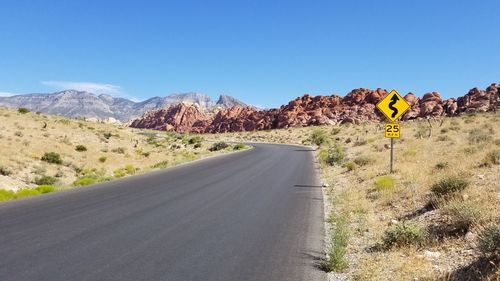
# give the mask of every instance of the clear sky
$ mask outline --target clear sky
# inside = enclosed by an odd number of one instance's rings
[[[333,1],[244,1],[232,0],[176,1],[74,0],[46,1],[0,0],[0,92],[4,95],[11,93],[52,92],[64,88],[83,88],[141,100],[154,96],[163,96],[176,92],[202,92],[216,98],[220,93],[229,94],[251,104],[267,107],[279,105],[305,93],[344,95],[352,89],[360,87],[396,89],[403,93],[411,91],[418,95],[435,90],[447,98],[462,95],[475,86],[483,88],[493,82],[500,82],[500,0],[482,1]]]

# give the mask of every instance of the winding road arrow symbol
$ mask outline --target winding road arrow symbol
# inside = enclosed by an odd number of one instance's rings
[[[391,109],[393,112],[391,116],[393,119],[398,113],[398,109],[393,106],[400,100],[398,96],[399,95],[394,94],[391,99],[391,101],[388,105],[389,109]]]

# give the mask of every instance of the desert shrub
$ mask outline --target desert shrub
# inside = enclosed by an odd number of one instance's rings
[[[377,191],[378,192],[384,193],[385,192],[390,192],[394,191],[395,187],[395,179],[390,176],[381,176],[376,179],[374,184]]]
[[[36,189],[20,189],[22,190],[18,190],[15,194],[15,198],[17,199],[32,196],[37,195],[41,194],[39,193],[41,192]]]
[[[38,185],[52,185],[56,183],[57,179],[53,177],[49,176],[43,176],[41,177],[36,179],[35,182]]]
[[[356,169],[357,168],[357,164],[353,161],[349,161],[345,163],[344,166],[348,171],[352,171]]]
[[[30,110],[26,108],[20,107],[22,108],[18,108],[18,112],[22,114],[25,114],[30,112]]]
[[[168,162],[168,160],[164,160],[164,161],[159,162],[153,165],[152,168],[164,168],[168,167],[169,160]]]
[[[444,136],[438,136],[436,140],[439,141],[448,141],[452,139],[450,138],[446,135],[442,135]]]
[[[55,152],[46,152],[41,158],[42,161],[44,161],[48,163],[57,164],[62,164],[62,160],[59,154]]]
[[[235,145],[234,144],[233,150],[241,150],[245,148],[246,147],[243,143],[239,143]]]
[[[356,141],[353,144],[353,146],[362,146],[367,144],[369,142],[365,139],[360,139]]]
[[[485,164],[490,165],[499,165],[500,163],[500,150],[495,150],[488,152],[484,160]]]
[[[228,144],[224,142],[216,142],[218,143],[214,143],[209,149],[209,151],[214,152],[212,151],[217,151],[225,149],[228,147]]]
[[[424,243],[426,239],[427,233],[424,228],[412,222],[402,221],[392,226],[384,232],[383,243],[387,248],[409,246],[411,245],[420,246]]]
[[[449,167],[449,163],[447,162],[440,162],[436,164],[435,167],[436,169],[441,170],[445,169]]]
[[[21,131],[17,131],[13,134],[18,137],[23,137],[23,133]]]
[[[55,187],[52,185],[41,185],[37,187],[36,190],[38,190],[41,194],[50,193],[55,191]]]
[[[479,129],[475,128],[477,129],[473,129],[469,132],[469,136],[468,138],[470,143],[473,144],[477,144],[484,143],[488,142],[492,140],[492,136]]]
[[[97,178],[89,176],[79,177],[75,182],[74,180],[73,185],[78,186],[83,186],[93,184],[97,182]]]
[[[345,158],[345,154],[343,148],[339,146],[335,146],[327,150],[324,150],[320,151],[320,157],[321,161],[331,166],[342,164]]]
[[[147,157],[149,157],[151,153],[152,152],[146,151],[148,152],[144,152],[143,151],[142,156]]]
[[[124,169],[125,169],[126,173],[130,175],[135,174],[136,170],[137,170],[133,165],[129,164],[127,165],[126,165]]]
[[[312,132],[311,137],[311,142],[316,145],[319,146],[327,142],[328,139],[324,130],[318,129],[316,129]]]
[[[7,176],[11,174],[12,172],[9,168],[4,166],[0,165],[0,175]]]
[[[87,151],[87,148],[83,145],[77,145],[75,148],[76,151],[81,152]]]
[[[336,135],[340,133],[341,129],[340,128],[336,128],[336,127],[332,129],[331,132],[332,135]]]
[[[111,152],[121,154],[125,154],[126,150],[126,148],[122,147],[119,147],[112,149]]]
[[[7,201],[15,198],[15,193],[12,191],[8,190],[0,189],[0,202],[5,201]]]
[[[103,133],[104,138],[106,139],[110,139],[112,137],[112,133],[110,132],[107,132]]]
[[[196,149],[201,147],[203,145],[200,143],[196,143],[193,145],[193,149],[194,147]]]
[[[345,216],[334,214],[329,219],[332,226],[330,243],[327,253],[328,251],[327,259],[321,263],[322,269],[328,272],[333,271],[340,272],[338,271],[343,271],[348,268],[349,264],[346,257],[347,249],[349,238],[348,222]]]
[[[369,164],[372,164],[375,160],[372,158],[368,156],[363,155],[359,155],[361,156],[357,156],[353,161],[355,161],[353,162],[360,166],[365,166]]]
[[[448,195],[459,192],[466,188],[469,184],[469,182],[465,179],[458,177],[454,176],[450,176],[450,177],[445,178],[432,185],[431,188],[432,193],[439,197],[445,196]]]
[[[106,162],[107,158],[106,156],[103,156],[99,157],[98,161],[99,159],[99,162],[103,163]]]
[[[429,129],[426,127],[420,126],[422,127],[418,127],[415,132],[414,137],[418,139],[427,138],[429,134]]]
[[[113,173],[114,177],[119,178],[126,176],[126,171],[124,169],[120,168],[121,169],[117,169],[113,171]]]
[[[192,137],[188,140],[189,145],[190,144],[194,144],[201,143],[203,142],[203,138],[200,136],[194,136]]]
[[[497,225],[492,225],[485,227],[483,231],[480,233],[478,241],[478,245],[480,250],[485,254],[493,254],[500,255],[500,224],[495,224]]]
[[[459,200],[448,203],[444,209],[444,213],[449,216],[451,220],[453,225],[458,229],[465,231],[469,230],[470,227],[481,222],[483,218],[483,213],[481,208],[477,205],[470,202],[466,202]]]
[[[448,132],[450,130],[447,128],[443,128],[439,131],[442,133],[443,133],[443,134]]]

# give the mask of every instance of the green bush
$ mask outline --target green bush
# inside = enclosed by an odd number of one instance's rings
[[[77,145],[75,148],[76,151],[81,152],[87,151],[87,148],[83,145]]]
[[[41,158],[41,160],[49,163],[56,164],[62,164],[62,160],[59,154],[55,152],[46,152]]]
[[[121,169],[117,169],[113,171],[114,177],[119,178],[126,176],[126,172],[125,170],[120,168]]]
[[[212,151],[217,151],[225,149],[228,147],[228,144],[224,142],[216,142],[218,143],[214,143],[209,149],[209,151],[214,152]]]
[[[368,156],[360,155],[353,159],[354,163],[355,163],[360,166],[366,166],[366,165],[374,163],[375,161],[374,159]]]
[[[7,167],[0,165],[0,175],[7,176],[11,174],[12,173],[10,169]]]
[[[492,225],[488,226],[480,233],[479,238],[478,245],[480,250],[485,254],[491,254],[500,255],[500,225],[496,224],[498,225]]]
[[[190,144],[196,144],[201,143],[203,142],[203,138],[200,136],[194,136],[192,137],[188,140],[189,145]]]
[[[5,201],[7,201],[15,198],[15,193],[12,191],[8,190],[0,189],[0,202]]]
[[[328,272],[334,271],[339,272],[343,271],[349,267],[349,264],[346,257],[348,241],[349,241],[349,230],[348,222],[345,216],[334,214],[330,217],[330,221],[332,225],[330,244],[328,250],[328,256],[326,260],[321,263],[321,268]]]
[[[464,190],[469,184],[470,183],[466,180],[455,176],[451,176],[443,179],[436,183],[432,185],[431,190],[433,194],[440,197],[452,194]]]
[[[203,145],[200,143],[195,143],[193,147],[194,148],[196,149],[201,147]]]
[[[234,144],[233,150],[241,150],[246,148],[246,147],[243,143],[239,143],[235,145]]]
[[[134,168],[134,166],[130,164],[129,164],[125,166],[124,170],[125,170],[127,174],[131,175],[135,174],[136,170],[136,168]]]
[[[55,191],[55,187],[51,185],[41,185],[37,187],[36,190],[38,190],[41,194],[50,193]]]
[[[327,142],[328,140],[327,135],[326,137],[326,132],[320,129],[316,129],[312,132],[311,137],[311,142],[316,145],[319,146]]]
[[[387,248],[408,246],[411,245],[420,246],[424,243],[426,239],[427,233],[424,228],[414,223],[410,222],[403,221],[394,225],[385,231],[383,239],[383,243]]]
[[[85,176],[84,177],[78,178],[73,184],[73,185],[78,186],[83,186],[92,184],[97,183],[97,179],[95,177]]]
[[[339,146],[335,146],[327,150],[321,150],[319,155],[322,162],[327,164],[331,166],[342,164],[345,158],[345,154],[343,148]]]
[[[344,166],[348,171],[352,171],[356,169],[357,168],[357,164],[356,163],[352,161],[349,161],[345,163]]]
[[[40,191],[35,189],[20,189],[22,190],[18,190],[15,194],[15,198],[17,199],[32,196],[41,194],[40,193]]]
[[[444,209],[444,213],[448,215],[451,219],[452,223],[456,228],[464,231],[468,231],[470,227],[481,222],[483,218],[483,213],[481,208],[477,205],[470,202],[459,201],[455,201],[449,203]]]
[[[385,192],[393,192],[395,188],[395,179],[390,176],[379,176],[381,177],[377,178],[374,184],[375,184],[375,188],[377,191],[378,192],[384,193]]]
[[[30,112],[30,110],[26,108],[20,107],[22,108],[18,108],[18,112],[22,114],[25,114]]]
[[[106,162],[107,158],[106,156],[102,156],[100,157],[99,158],[99,162],[103,163]]]
[[[56,183],[57,179],[53,177],[49,176],[43,176],[41,177],[36,179],[35,182],[38,185],[54,185],[52,184]]]

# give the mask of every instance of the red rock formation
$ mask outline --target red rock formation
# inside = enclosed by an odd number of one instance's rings
[[[228,109],[222,109],[214,115],[202,112],[197,106],[181,104],[169,108],[146,113],[143,117],[132,122],[132,127],[174,131],[181,132],[208,132],[213,133],[247,131],[329,124],[370,122],[385,120],[384,116],[376,109],[376,104],[388,94],[387,90],[381,89],[373,90],[361,88],[350,91],[344,98],[336,95],[328,96],[311,96],[307,94],[293,100],[277,109],[259,110],[249,107],[236,106]],[[427,93],[420,99],[412,93],[408,93],[405,98],[411,106],[401,119],[406,120],[419,118],[456,115],[464,112],[495,111],[500,109],[500,85],[492,84],[485,90],[473,88],[464,96],[457,99],[448,99],[443,101],[439,93],[435,92]]]
[[[181,132],[195,132],[199,133],[204,132],[206,127],[212,122],[211,117],[201,112],[198,106],[181,103],[165,109],[155,110],[147,112],[142,118],[134,120],[131,124],[131,127],[140,128],[147,128],[151,129]]]

